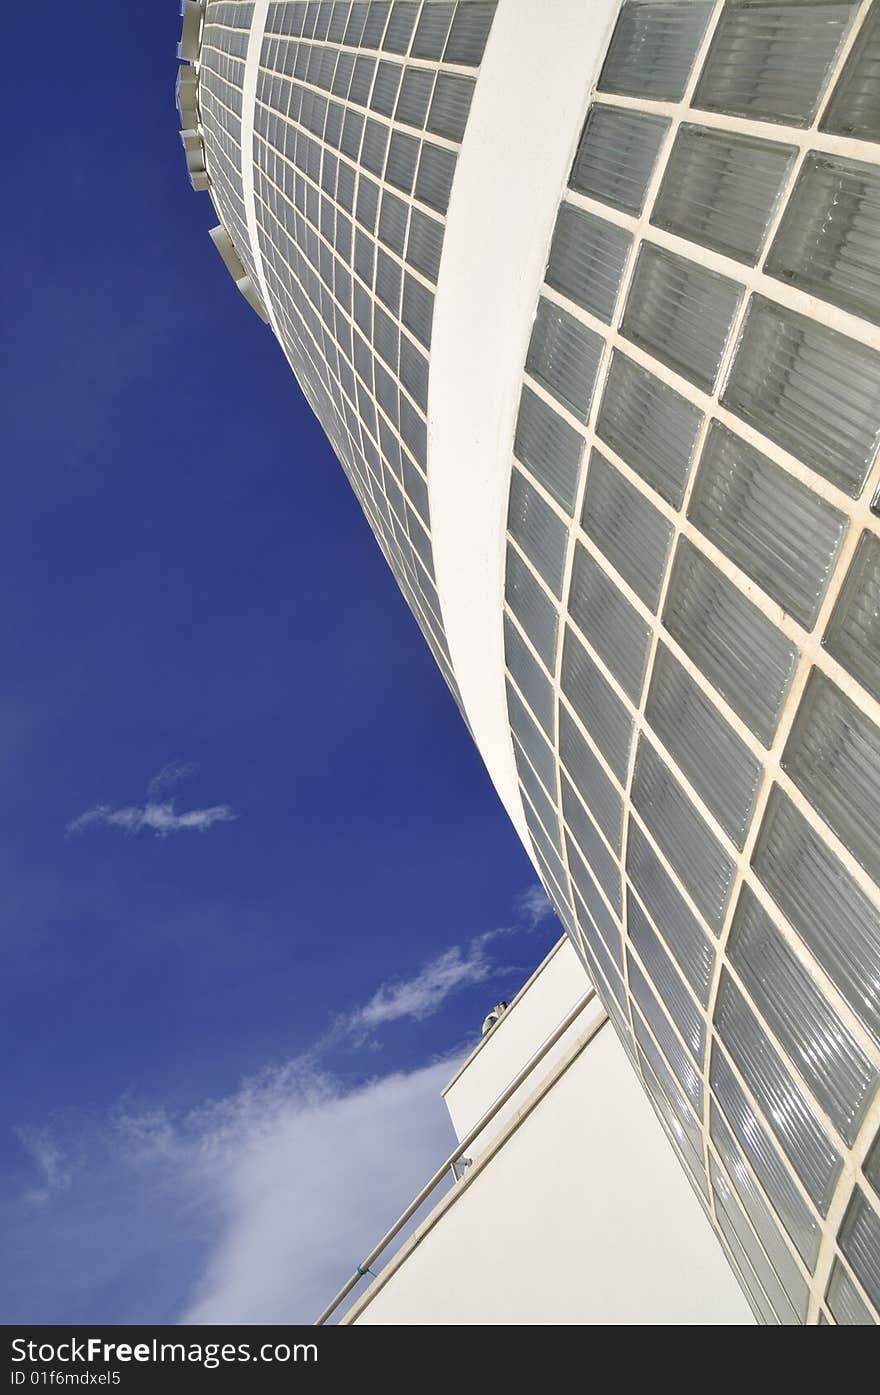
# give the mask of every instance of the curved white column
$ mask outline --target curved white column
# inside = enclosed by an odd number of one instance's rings
[[[283,350],[283,344],[275,312],[269,293],[260,249],[255,201],[254,182],[253,140],[256,109],[256,93],[260,59],[270,0],[255,0],[249,33],[242,88],[241,143],[241,169],[242,191],[250,246],[257,278],[259,292],[271,327]]]
[[[619,5],[618,0],[510,0],[500,0],[480,71],[451,195],[433,322],[428,413],[428,483],[436,579],[452,663],[474,737],[504,805],[528,849],[529,844],[516,775],[505,697],[502,624],[506,514],[513,438],[524,360],[556,213],[568,175],[587,104]]]

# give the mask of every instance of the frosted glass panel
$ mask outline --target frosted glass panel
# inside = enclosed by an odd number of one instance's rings
[[[526,369],[565,407],[584,422],[590,409],[596,375],[604,348],[603,338],[556,304],[542,297],[538,305],[526,362]]]
[[[753,296],[722,403],[854,498],[860,494],[880,441],[880,355],[856,341],[758,296]]]
[[[761,1014],[847,1142],[852,1144],[877,1085],[877,1072],[849,1030],[842,1023],[748,886],[743,887],[728,942],[728,955]]]
[[[718,421],[712,421],[688,509],[688,517],[749,576],[806,628],[814,624],[848,524],[845,516]]]
[[[680,126],[651,218],[652,223],[746,263],[755,264],[797,148],[703,127],[686,124]]]
[[[860,863],[880,883],[880,731],[858,707],[818,669],[812,670],[781,764]]]
[[[570,186],[579,192],[633,214],[640,213],[661,142],[670,124],[667,118],[603,104],[594,104],[589,111],[571,173]]]
[[[749,827],[761,774],[760,763],[666,646],[661,643],[657,649],[646,707],[646,717],[654,731],[737,846],[742,848]]]
[[[582,518],[583,528],[639,596],[652,610],[656,610],[673,532],[672,524],[594,448],[590,458]]]
[[[680,540],[664,611],[664,625],[749,728],[769,747],[796,662],[797,650],[750,601],[686,539]]]
[[[713,390],[735,313],[744,292],[739,284],[652,244],[642,243],[621,325],[621,332],[687,379],[708,392]]]
[[[695,106],[801,126],[808,125],[815,114],[839,48],[856,5],[852,3],[817,3],[813,0],[764,3],[760,0],[727,0],[694,96]]]
[[[514,448],[517,458],[530,469],[536,478],[562,507],[571,512],[574,506],[579,464],[584,442],[579,433],[528,387],[524,386],[521,397]]]
[[[675,3],[659,3],[655,0],[626,0],[621,10],[598,84],[600,90],[661,99],[677,100],[682,96],[712,5],[684,0]]]
[[[875,698],[880,699],[880,538],[866,530],[861,536],[848,573],[830,620],[823,644]]]
[[[681,504],[693,455],[696,438],[703,419],[702,412],[678,393],[616,349],[613,354],[597,424],[597,433],[665,500],[677,508]]]
[[[559,211],[546,272],[548,284],[603,321],[610,322],[617,299],[623,268],[629,251],[631,236],[629,232],[595,215],[563,203]]]
[[[550,588],[557,596],[561,595],[567,537],[566,526],[518,469],[512,471],[508,519],[508,529]]]
[[[875,323],[880,323],[880,167],[814,152],[807,155],[765,266],[769,273]]]
[[[880,914],[848,875],[840,862],[804,819],[777,785],[772,791],[753,859],[755,870],[777,904],[875,1041],[880,1045]]]

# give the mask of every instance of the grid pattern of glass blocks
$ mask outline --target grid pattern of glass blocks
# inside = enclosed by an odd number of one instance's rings
[[[868,1323],[880,1318],[880,524],[869,504],[877,489],[880,436],[880,107],[877,95],[880,0],[867,8],[845,0],[624,0],[557,217],[525,366],[510,494],[505,629],[509,710],[529,828],[548,888],[761,1322]],[[837,134],[859,137],[858,156],[836,144]]]
[[[478,70],[494,13],[495,0],[354,0],[281,0],[270,5],[258,62],[253,152],[240,152],[240,123],[244,61],[253,6],[208,0],[200,72],[205,120],[210,129],[207,160],[220,214],[250,271],[253,267],[241,190],[241,158],[252,159],[259,248],[274,323],[298,382],[326,432],[453,695],[458,699],[435,583],[427,484],[427,410],[431,327],[448,200]]]

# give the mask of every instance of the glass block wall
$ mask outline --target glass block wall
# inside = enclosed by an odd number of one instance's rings
[[[602,994],[610,1014],[760,1320],[770,1323],[876,1323],[880,1306],[880,506],[876,503],[880,411],[880,4],[803,0],[629,0],[623,4],[586,117],[555,226],[529,344],[516,427],[509,501],[504,625],[509,717],[526,819],[547,889]]]
[[[387,560],[458,702],[435,582],[427,484],[427,397],[434,298],[450,192],[478,69],[495,10],[495,0],[323,0],[313,3],[286,1],[270,4],[258,63],[253,151],[239,152],[243,62],[253,6],[207,0],[199,74],[203,119],[210,132],[205,158],[221,217],[248,271],[254,270],[242,197],[240,159],[253,159],[257,231],[271,319],[299,384],[332,443]]]

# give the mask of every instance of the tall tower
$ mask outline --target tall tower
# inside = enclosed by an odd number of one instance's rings
[[[271,327],[336,453],[564,924],[757,1315],[767,1322],[877,1322],[880,1298],[880,0],[280,0],[185,0],[178,102],[192,184],[209,191],[221,225],[211,233],[240,290]]]

